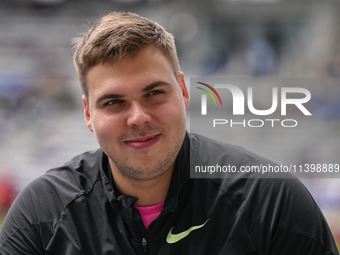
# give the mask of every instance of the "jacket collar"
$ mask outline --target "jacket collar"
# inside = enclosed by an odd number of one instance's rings
[[[190,180],[190,144],[189,135],[187,131],[182,146],[176,160],[176,162],[169,189],[165,201],[164,206],[163,213],[173,212],[177,207],[178,201],[181,195],[181,193]]]

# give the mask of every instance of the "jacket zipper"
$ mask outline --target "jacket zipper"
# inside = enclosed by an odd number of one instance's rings
[[[142,243],[144,252],[148,251],[147,250],[147,241],[145,237],[142,238]]]

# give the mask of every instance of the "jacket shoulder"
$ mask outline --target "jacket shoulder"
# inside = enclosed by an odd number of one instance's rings
[[[89,151],[76,156],[62,166],[49,170],[40,178],[46,182],[51,181],[56,184],[66,182],[70,185],[80,190],[88,191],[92,188],[93,184],[100,176],[100,170],[102,167],[104,156],[103,150],[99,149],[94,151]],[[43,182],[38,179],[37,182]]]
[[[289,172],[280,174],[274,173],[268,177],[264,176],[260,173],[252,172],[240,172],[230,175],[224,175],[225,178],[213,178],[217,175],[208,174],[205,183],[210,186],[213,185],[216,191],[216,197],[220,197],[221,194],[236,207],[241,216],[246,223],[250,234],[260,250],[266,253],[270,246],[264,245],[263,238],[275,244],[272,249],[276,251],[272,254],[279,254],[283,249],[285,254],[306,254],[304,244],[310,245],[310,250],[335,251],[336,247],[327,223],[320,209],[307,189],[298,178]],[[222,143],[205,137],[200,135],[190,134],[191,148],[191,163],[202,165],[234,165],[238,171],[243,166],[255,167],[262,166],[280,166],[274,162],[253,153],[241,147]],[[295,244],[288,248],[287,243]],[[210,195],[209,199],[214,199]]]
[[[74,200],[90,191],[95,183],[100,179],[100,169],[103,152],[100,150],[84,153],[75,157],[62,166],[50,170],[32,181],[22,190],[13,203],[6,217],[0,232],[0,247],[2,242],[10,236],[16,236],[22,233],[28,237],[32,234],[33,237],[40,236],[43,232],[48,233],[52,233],[54,227],[61,218],[66,207]],[[36,229],[36,234],[33,233]]]

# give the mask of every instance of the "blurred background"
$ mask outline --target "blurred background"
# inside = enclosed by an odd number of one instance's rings
[[[98,145],[92,133],[87,129],[83,116],[80,85],[77,79],[72,60],[73,50],[71,40],[83,31],[98,18],[112,11],[132,11],[156,21],[174,34],[182,70],[186,76],[186,82],[190,85],[190,78],[214,77],[322,78],[331,80],[311,93],[314,100],[313,110],[320,125],[314,124],[313,133],[303,132],[298,135],[303,139],[298,149],[292,146],[285,159],[298,155],[300,162],[306,162],[315,157],[327,157],[328,153],[340,155],[340,99],[340,1],[260,0],[43,0],[0,0],[0,225],[10,205],[15,197],[26,184],[49,169],[61,165],[74,156],[84,151],[96,149]],[[336,240],[340,244],[340,179],[305,179],[303,180],[326,216]],[[267,129],[264,135],[252,133],[247,136],[227,136],[220,139],[248,147],[244,140],[251,141],[260,135],[262,139],[270,138],[271,134]],[[309,137],[320,137],[316,145],[308,143]],[[252,142],[249,149],[254,150],[262,143]],[[327,150],[325,144],[332,144],[331,151]],[[323,130],[322,137],[318,135],[317,129]],[[278,142],[272,146],[281,146]]]

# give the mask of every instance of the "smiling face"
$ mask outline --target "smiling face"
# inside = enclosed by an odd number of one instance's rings
[[[85,118],[89,129],[94,132],[100,146],[108,156],[113,173],[117,172],[130,179],[137,180],[149,180],[159,177],[167,171],[172,169],[185,135],[186,125],[186,110],[189,104],[189,96],[184,81],[183,73],[181,76],[181,84],[178,83],[170,64],[162,51],[153,46],[147,46],[138,54],[134,57],[127,57],[115,63],[98,64],[90,69],[87,75],[87,83],[89,94],[87,101],[83,96]]]

